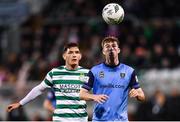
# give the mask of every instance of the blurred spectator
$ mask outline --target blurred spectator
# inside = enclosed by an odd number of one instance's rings
[[[156,44],[153,45],[153,48],[151,58],[152,61],[151,66],[155,68],[162,68],[162,61],[161,60],[163,59],[164,55],[163,53],[165,52],[163,51],[164,49],[161,44],[156,43]]]
[[[70,1],[60,0],[50,1],[50,3],[41,11],[36,15],[31,16],[28,20],[23,23],[20,28],[20,49],[19,54],[11,53],[9,55],[1,54],[1,62],[5,63],[9,73],[11,76],[16,75],[24,61],[31,61],[34,55],[38,52],[40,56],[36,61],[35,59],[31,68],[30,73],[29,80],[41,80],[41,79],[46,71],[53,66],[61,64],[57,59],[61,57],[58,56],[59,51],[67,40],[74,42],[79,42],[79,43],[83,50],[87,63],[83,62],[84,67],[92,67],[90,66],[97,63],[103,58],[99,56],[101,49],[96,46],[103,35],[112,35],[116,36],[121,40],[122,58],[121,60],[127,63],[133,62],[135,67],[148,68],[174,68],[179,66],[178,44],[180,27],[176,22],[170,19],[164,19],[158,17],[164,17],[163,11],[168,7],[173,6],[178,9],[176,5],[168,0],[163,3],[161,8],[156,7],[161,3],[155,0],[151,1],[146,0],[142,2],[138,0],[124,1],[121,4],[127,12],[126,17],[120,26],[110,25],[105,24],[100,17],[101,10],[107,2],[102,0],[98,1],[93,0],[92,2],[81,0]],[[176,16],[173,9],[168,11],[172,16]],[[159,10],[159,13],[155,13],[151,10]],[[146,7],[151,3],[153,4],[151,8]],[[147,22],[146,18],[150,18]],[[130,54],[132,58],[129,58]],[[122,52],[127,51],[129,52]]]
[[[172,90],[167,102],[167,115],[166,116],[168,121],[176,121],[180,120],[180,115],[179,117],[180,113],[179,115],[180,111],[180,108],[179,110],[180,106],[180,95],[178,91],[177,92],[177,88],[176,88],[172,89]]]
[[[0,86],[1,86],[3,82],[7,80],[7,73],[6,68],[2,65],[0,65]]]
[[[166,117],[168,117],[167,112],[167,105],[166,101],[167,103],[166,97],[163,92],[157,89],[154,94],[153,97],[148,100],[144,103],[140,104],[139,105],[136,115],[137,120],[143,120],[148,121],[146,120],[154,121],[158,121],[167,120]]]
[[[134,59],[135,61],[133,54],[132,56],[132,51],[128,45],[126,44],[125,43],[121,49],[120,57],[120,61],[128,65],[133,64],[132,62],[134,62]]]
[[[9,113],[8,113],[7,117],[7,121],[27,121],[28,120],[26,115],[25,114],[25,113],[22,107],[20,108]]]
[[[140,46],[136,48],[135,51],[135,61],[134,62],[136,66],[140,68],[144,68],[148,67],[148,53],[147,49],[146,49],[143,47]]]
[[[17,109],[10,112],[7,112],[7,115],[6,120],[9,121],[28,121],[28,119],[25,111],[23,107],[21,107]],[[13,101],[17,101],[17,98],[13,98]]]
[[[36,112],[38,113],[33,114],[35,115],[33,116],[31,121],[45,121],[44,118],[39,114],[41,113]]]
[[[170,67],[171,68],[173,68],[177,67],[177,66],[179,62],[178,54],[177,51],[174,46],[171,45],[167,45],[167,58],[169,59]]]

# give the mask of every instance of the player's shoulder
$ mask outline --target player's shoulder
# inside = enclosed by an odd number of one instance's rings
[[[65,70],[65,66],[63,65],[61,66],[52,68],[49,72],[53,73],[56,72],[62,71]]]
[[[89,69],[85,68],[81,66],[80,67],[79,65],[78,70],[84,72],[89,72]]]
[[[103,63],[100,63],[95,65],[90,69],[93,70],[102,69],[103,67]]]
[[[61,66],[55,67],[51,70],[61,70],[65,69],[65,66],[63,65]]]
[[[134,70],[134,68],[133,67],[123,63],[122,62],[119,66],[129,70]]]

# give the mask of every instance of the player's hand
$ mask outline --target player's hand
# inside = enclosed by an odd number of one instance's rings
[[[13,103],[15,104],[11,104],[7,107],[7,111],[10,112],[15,109],[19,108],[21,105],[20,103]]]
[[[134,98],[137,97],[138,97],[138,91],[137,90],[133,88],[133,89],[130,90],[129,95],[132,99],[133,96]]]
[[[99,95],[94,95],[93,98],[94,101],[100,103],[101,104],[107,100],[108,98],[108,96],[103,94]]]

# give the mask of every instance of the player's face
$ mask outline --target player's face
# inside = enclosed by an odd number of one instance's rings
[[[66,63],[66,65],[70,66],[75,65],[79,65],[79,62],[81,58],[81,54],[79,48],[77,47],[70,47],[72,48],[68,48],[67,50],[63,55],[63,57]]]
[[[106,42],[103,47],[103,53],[107,59],[108,58],[109,58],[111,54],[112,53],[115,59],[116,57],[117,59],[119,52],[120,54],[120,50],[118,45],[117,42],[113,41],[114,42]]]

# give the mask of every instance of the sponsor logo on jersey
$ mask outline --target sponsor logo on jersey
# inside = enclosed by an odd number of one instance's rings
[[[126,87],[124,85],[120,84],[113,84],[112,83],[108,84],[100,85],[100,88],[120,88],[124,89]]]

